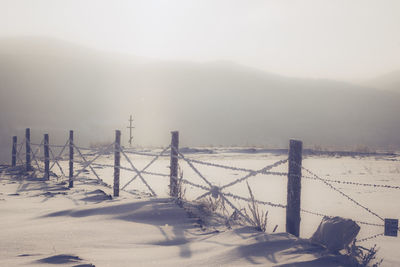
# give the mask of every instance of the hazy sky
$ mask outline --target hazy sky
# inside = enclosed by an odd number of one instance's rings
[[[102,49],[134,54],[138,56],[177,60],[209,61],[214,60],[228,60],[255,67],[268,71],[292,76],[352,80],[362,80],[400,69],[400,0],[295,0],[259,1],[255,0],[235,1],[202,0],[196,1],[182,0],[150,1],[112,1],[96,0],[59,1],[55,0],[41,1],[0,0],[0,37],[26,35],[55,37]]]

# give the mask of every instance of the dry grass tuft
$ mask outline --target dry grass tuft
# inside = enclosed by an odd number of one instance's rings
[[[186,188],[184,188],[183,183],[183,171],[179,165],[178,166],[178,171],[177,188],[177,199],[182,201],[183,200],[184,200],[186,192]]]
[[[248,205],[248,207],[250,211],[250,217],[246,210],[245,209],[245,213],[248,218],[253,226],[258,230],[264,232],[266,231],[268,214],[268,211],[264,212],[266,213],[261,212],[259,207],[257,203],[255,203],[255,199],[251,189],[248,183],[247,181],[247,185],[251,199],[252,203]]]
[[[358,262],[354,266],[365,267],[369,266],[376,267],[377,267],[381,265],[383,261],[383,259],[376,259],[376,254],[377,256],[378,249],[375,244],[372,248],[369,249],[364,247],[355,245],[355,241],[347,250],[349,256],[350,256]]]

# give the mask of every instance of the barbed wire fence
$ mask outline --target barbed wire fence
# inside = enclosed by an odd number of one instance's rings
[[[188,163],[189,166],[204,180],[206,179],[193,164],[194,163],[229,170],[247,172],[246,175],[231,182],[225,185],[218,187],[208,182],[208,186],[204,186],[189,181],[185,179],[181,179],[183,183],[199,188],[206,192],[195,199],[198,200],[210,195],[214,197],[220,196],[237,212],[244,217],[248,216],[240,212],[240,209],[234,206],[227,198],[230,198],[243,201],[249,203],[255,202],[257,204],[286,209],[288,208],[287,204],[277,203],[248,198],[223,191],[225,189],[235,184],[245,181],[251,177],[259,174],[279,176],[288,176],[290,173],[280,172],[274,172],[269,170],[283,164],[287,163],[287,159],[282,160],[258,170],[248,169],[222,165],[209,162],[200,161],[195,159],[189,159],[180,153],[179,154],[179,158]],[[381,229],[385,227],[385,219],[344,192],[331,184],[332,183],[346,184],[358,186],[363,186],[399,190],[400,186],[393,186],[387,185],[352,182],[322,178],[304,167],[300,166],[302,170],[311,175],[309,176],[300,176],[300,177],[321,182],[347,199],[351,202],[379,219],[382,223],[369,222],[355,219],[353,220],[356,222],[363,225],[379,227]],[[334,216],[301,208],[299,212],[322,217],[332,217]],[[363,242],[384,235],[384,233],[374,234],[374,235],[357,240],[357,242]],[[400,231],[397,225],[396,231]],[[245,219],[248,221],[251,219],[247,218]],[[297,164],[296,162],[292,162],[293,164]]]
[[[397,236],[399,229],[397,220],[385,218],[332,184],[344,184],[354,186],[372,187],[390,190],[400,190],[400,186],[329,179],[318,175],[302,165],[301,151],[302,147],[301,141],[291,140],[288,158],[279,160],[256,170],[247,168],[231,166],[189,158],[179,151],[179,132],[172,132],[173,137],[170,145],[164,148],[158,153],[143,152],[130,148],[124,148],[120,143],[120,132],[116,130],[116,141],[102,148],[89,148],[77,146],[73,140],[73,131],[70,131],[70,136],[64,145],[52,145],[48,143],[48,136],[42,139],[40,143],[30,143],[30,129],[27,129],[25,137],[21,143],[17,143],[17,137],[13,136],[12,155],[12,166],[15,167],[19,164],[29,170],[44,172],[44,178],[52,176],[59,178],[63,177],[69,180],[69,187],[73,187],[73,182],[81,177],[83,173],[92,173],[96,178],[97,183],[110,187],[100,176],[96,171],[96,168],[114,168],[114,197],[119,196],[119,190],[130,191],[126,189],[134,180],[140,180],[151,196],[157,196],[156,192],[147,181],[148,176],[170,177],[170,197],[178,197],[178,183],[187,184],[204,192],[193,200],[197,201],[209,197],[220,199],[225,203],[239,216],[249,223],[252,221],[244,210],[236,205],[233,201],[240,201],[246,203],[253,203],[278,208],[286,209],[286,231],[299,237],[300,221],[300,213],[323,217],[332,217],[334,216],[315,211],[300,208],[300,186],[302,178],[312,181],[320,182],[346,199],[357,207],[362,209],[378,219],[379,223],[353,219],[359,224],[383,229],[385,233],[378,233],[358,240],[355,242],[364,242],[384,235],[389,236]],[[250,178],[260,175],[269,176],[288,177],[288,199],[286,204],[260,200],[249,197],[245,197],[229,192],[230,187],[245,182]],[[228,170],[243,173],[242,176],[223,185],[218,186],[203,174],[196,165]],[[170,158],[170,173],[147,171],[159,158]],[[194,182],[194,177],[178,177],[179,164],[186,164],[194,173],[200,179],[201,183]],[[138,168],[128,155],[142,156],[150,159],[143,168]],[[128,181],[120,187],[119,177],[121,169],[133,174]],[[101,157],[105,155],[109,156],[114,153],[114,164],[106,164],[98,162]],[[274,171],[274,168],[288,164],[288,172]],[[69,175],[67,176],[63,169],[62,162],[69,161]],[[121,166],[121,154],[127,163],[127,166]],[[74,169],[74,163],[79,164],[80,168]],[[57,166],[59,175],[53,170]],[[35,168],[32,167],[32,159],[35,164]],[[44,156],[40,156],[40,152],[44,152]],[[21,157],[26,157],[25,163]],[[22,150],[25,143],[25,151]],[[31,147],[35,148],[32,152]],[[307,175],[302,174],[304,171]]]

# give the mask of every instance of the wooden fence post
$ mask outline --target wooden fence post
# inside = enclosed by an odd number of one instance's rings
[[[178,195],[178,186],[177,182],[178,176],[178,161],[179,141],[179,132],[177,131],[173,131],[174,132],[171,132],[172,136],[171,141],[171,147],[170,168],[170,196],[173,197],[177,197]]]
[[[50,168],[49,170],[50,164],[49,147],[49,136],[48,134],[44,134],[44,167],[45,165],[44,172],[45,172],[44,177],[47,180],[49,180],[50,176]]]
[[[289,156],[288,161],[289,170],[288,171],[287,201],[286,218],[286,232],[287,232],[296,236],[299,237],[300,231],[300,210],[301,188],[301,174],[302,152],[302,142],[297,140],[290,140]]]
[[[12,167],[15,167],[16,165],[17,143],[17,136],[13,136],[12,147],[12,159],[11,163]]]
[[[31,161],[31,154],[30,137],[30,128],[26,128],[25,136],[26,142],[26,170],[28,171],[32,170]]]
[[[121,132],[118,130],[116,130],[115,138],[114,153],[114,184],[113,186],[114,192],[113,196],[116,197],[120,196],[119,195],[120,177],[120,148]]]
[[[74,166],[73,164],[74,156],[73,137],[73,132],[74,131],[70,130],[69,135],[69,188],[72,188],[73,186],[73,180]]]

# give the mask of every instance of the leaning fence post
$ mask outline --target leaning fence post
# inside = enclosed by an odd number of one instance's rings
[[[116,130],[115,138],[114,153],[114,184],[113,186],[114,192],[113,196],[115,197],[119,196],[119,192],[120,172],[120,148],[121,132],[118,130]]]
[[[299,237],[300,229],[300,210],[301,188],[301,174],[302,152],[302,142],[297,140],[290,140],[289,156],[288,161],[289,170],[288,171],[287,201],[286,216],[286,232],[287,232],[296,236]]]
[[[26,128],[25,136],[26,142],[26,170],[28,171],[32,169],[31,162],[31,155],[30,138],[30,128]]]
[[[170,169],[170,196],[173,197],[177,197],[178,195],[178,187],[177,183],[178,173],[178,161],[179,141],[179,133],[178,131],[174,131],[170,133],[172,134],[171,144],[171,148]]]
[[[16,162],[17,146],[17,136],[13,136],[12,149],[12,159],[11,163],[12,167],[15,167],[16,166]]]
[[[73,132],[74,131],[70,130],[69,135],[69,188],[72,188],[73,186],[73,171],[74,173],[73,166],[74,155],[73,138]]]
[[[50,176],[50,170],[49,168],[50,164],[49,147],[49,136],[48,134],[44,134],[44,167],[45,165],[44,172],[44,178],[47,180],[49,180]]]

